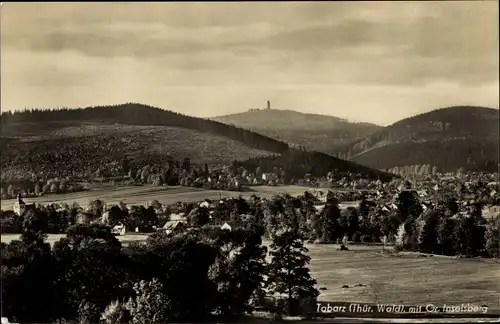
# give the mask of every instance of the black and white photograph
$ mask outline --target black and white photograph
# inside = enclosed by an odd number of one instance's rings
[[[86,324],[237,323],[491,323],[500,321],[500,164],[499,2],[495,0],[463,1],[310,1],[144,2],[0,2],[0,134],[1,324],[25,323]]]

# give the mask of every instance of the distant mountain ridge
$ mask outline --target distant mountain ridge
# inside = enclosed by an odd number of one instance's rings
[[[301,168],[288,168],[299,172],[312,170],[315,176],[325,176],[313,170],[334,170],[363,174],[368,177],[390,179],[392,175],[326,155],[317,155],[313,152],[303,152],[290,148],[287,143],[247,130],[215,121],[185,115],[141,104],[127,103],[127,104],[74,109],[36,110],[14,113],[7,112],[2,114],[0,118],[1,129],[2,169],[15,168],[20,165],[24,166],[23,172],[30,172],[29,168],[56,170],[63,167],[68,171],[91,167],[99,163],[114,164],[125,156],[139,163],[146,160],[165,161],[171,153],[178,154],[174,158],[181,159],[189,155],[194,163],[201,162],[218,162],[224,164],[253,158],[253,162],[270,155],[288,156],[287,163],[293,165],[296,158]],[[292,177],[301,177],[305,174],[293,174]],[[316,168],[308,163],[320,164]],[[267,161],[263,167],[267,166],[272,167]]]
[[[368,137],[346,145],[340,149],[336,156],[355,161],[374,168],[387,169],[396,166],[423,164],[436,165],[441,171],[454,171],[458,168],[463,167],[469,170],[481,170],[494,171],[498,170],[499,128],[499,110],[493,108],[469,106],[456,106],[431,111],[404,119],[382,129]]]
[[[285,129],[305,129],[310,130],[325,129],[329,130],[333,127],[351,123],[345,119],[327,115],[297,112],[292,110],[261,109],[259,110],[251,110],[244,112],[214,117],[209,119],[227,123],[231,123],[238,126],[249,128],[253,127]]]
[[[357,123],[351,122],[345,119],[332,116],[299,112],[290,110],[260,109],[262,110],[252,110],[245,112],[210,118],[210,119],[251,130],[286,142],[295,145],[303,146],[309,149],[323,152],[329,154],[336,152],[338,147],[369,135],[383,128],[382,127],[371,123]]]

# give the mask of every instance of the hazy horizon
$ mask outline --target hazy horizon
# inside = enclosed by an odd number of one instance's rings
[[[267,100],[271,101],[273,109],[289,110],[335,116],[353,121],[387,125],[410,116],[449,106],[468,105],[498,108],[499,90],[498,3],[494,1],[463,2],[396,2],[180,3],[3,3],[1,9],[1,111],[33,108],[82,107],[137,102],[200,117],[211,117],[242,112],[252,108],[264,108]]]

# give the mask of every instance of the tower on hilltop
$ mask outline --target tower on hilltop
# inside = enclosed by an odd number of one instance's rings
[[[271,109],[270,102],[268,99],[267,104],[267,110],[270,110]]]

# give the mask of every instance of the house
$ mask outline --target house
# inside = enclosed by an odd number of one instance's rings
[[[428,195],[427,190],[423,189],[424,190],[419,190],[417,193],[419,197],[427,197]]]
[[[326,203],[327,199],[327,196],[323,194],[324,195],[319,194],[319,197],[316,197],[318,202],[325,203]]]
[[[317,205],[313,207],[317,210],[316,211],[320,212],[324,209],[325,205]]]
[[[331,201],[335,199],[335,194],[330,190],[329,190],[326,195],[326,201]]]
[[[184,231],[182,230],[186,229],[186,225],[184,222],[178,221],[169,221],[160,229],[163,230],[168,234],[175,232]]]
[[[12,323],[8,321],[10,320],[6,317],[1,317],[1,324],[19,324],[17,323]]]
[[[125,235],[126,232],[126,228],[124,224],[123,223],[119,223],[119,225],[114,226],[112,229],[112,233],[116,235]]]
[[[21,216],[29,210],[33,210],[37,208],[36,207],[34,203],[32,204],[26,204],[23,200],[21,194],[19,193],[17,198],[13,205],[13,210],[17,215]]]
[[[183,218],[184,217],[184,213],[172,213],[170,216],[170,220],[179,220]]]
[[[101,217],[101,223],[104,224],[108,224],[109,222],[109,212],[107,211],[103,213]]]
[[[500,206],[496,205],[492,205],[494,206],[489,206],[488,208],[488,212],[492,214],[495,214],[500,213]]]
[[[277,175],[274,173],[263,173],[262,175],[262,179],[265,181],[276,181],[277,179]]]
[[[421,202],[421,206],[423,211],[427,211],[428,209],[432,208],[431,204],[423,202],[422,204]]]

